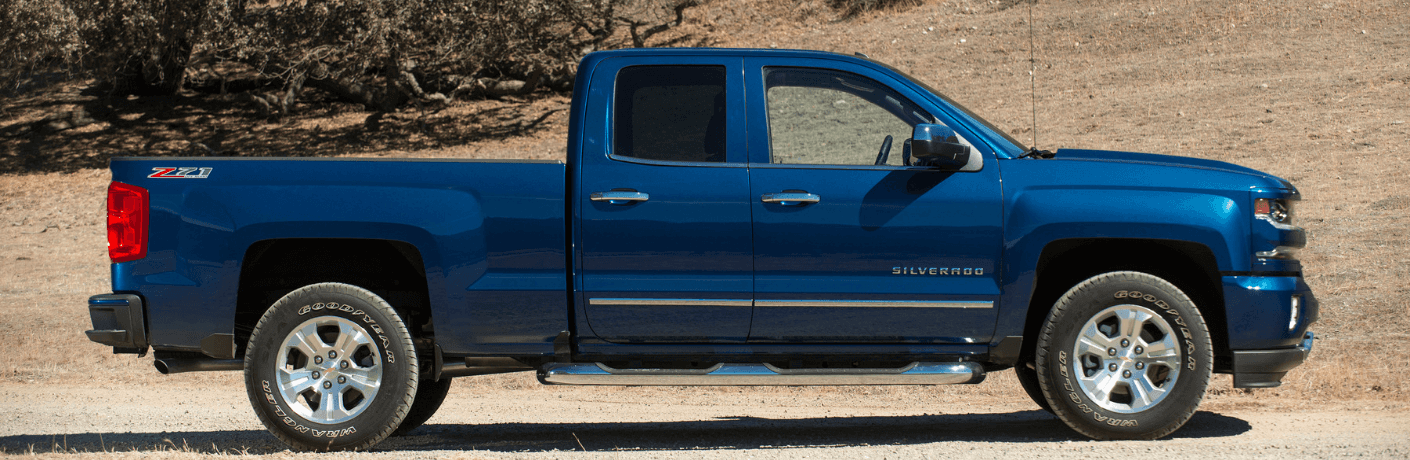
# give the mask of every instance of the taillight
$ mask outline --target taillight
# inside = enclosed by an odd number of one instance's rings
[[[108,250],[111,261],[117,263],[140,259],[146,256],[149,206],[149,197],[146,189],[132,185],[112,181],[108,190],[107,211],[107,228]]]

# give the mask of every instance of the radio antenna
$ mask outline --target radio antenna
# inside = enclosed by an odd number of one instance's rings
[[[1036,66],[1036,62],[1034,56],[1034,30],[1032,10],[1032,6],[1035,1],[1028,3],[1028,23],[1030,31],[1030,73],[1030,94],[1032,113],[1032,145],[1030,148],[1037,152],[1037,137],[1036,108],[1036,84],[1035,80]]]
[[[1030,67],[1030,99],[1032,111],[1032,144],[1028,152],[1020,156],[1020,158],[1034,158],[1045,159],[1055,157],[1054,153],[1037,149],[1037,139],[1038,127],[1036,117],[1036,69],[1034,29],[1032,5],[1039,0],[1030,0],[1028,3],[1028,18],[1030,45],[1029,49],[1030,55],[1029,59]]]

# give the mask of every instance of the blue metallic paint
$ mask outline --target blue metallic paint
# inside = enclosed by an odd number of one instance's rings
[[[1286,348],[1297,346],[1301,341],[1310,324],[1319,317],[1319,306],[1310,289],[1300,276],[1224,276],[1223,287],[1228,316],[1229,338],[1230,348],[1234,350],[1248,350]],[[1293,329],[1287,328],[1291,315],[1290,302],[1293,295],[1302,295],[1303,301],[1298,321]]]
[[[112,163],[115,180],[147,187],[152,195],[151,246],[148,258],[113,266],[113,290],[146,296],[154,345],[170,349],[194,349],[210,333],[229,333],[242,257],[251,243],[274,238],[364,238],[409,242],[424,260],[439,343],[448,354],[549,355],[557,332],[572,329],[584,356],[714,354],[722,359],[823,353],[834,355],[981,355],[1001,337],[1021,334],[1039,256],[1048,244],[1068,238],[1143,238],[1195,242],[1210,249],[1221,273],[1300,271],[1298,262],[1253,259],[1252,198],[1297,196],[1288,182],[1250,169],[1208,160],[1117,152],[1063,150],[1052,160],[1016,159],[1022,149],[921,84],[873,61],[828,53],[769,50],[651,49],[593,53],[582,61],[569,117],[568,165],[522,163],[323,160],[119,159]],[[756,90],[763,64],[825,67],[856,73],[890,85],[972,142],[987,161],[978,173],[848,168],[768,168],[768,134],[762,123],[763,93]],[[710,167],[645,164],[611,157],[612,74],[625,65],[694,63],[728,65],[728,164]],[[1300,277],[1226,276],[1223,282],[1234,349],[1280,347],[1295,343],[1316,315],[1317,305]],[[703,310],[649,308],[589,309],[585,297],[784,299],[804,298],[997,301],[994,309],[940,309],[917,321],[914,308],[878,319],[872,310],[852,309],[789,331],[778,324],[815,321],[821,311],[738,307]],[[758,194],[777,188],[807,188],[823,197],[822,206],[784,215],[758,202]],[[985,268],[984,277],[935,279],[931,284],[877,270],[907,264]],[[589,192],[621,187],[650,192],[651,201],[623,207],[587,201]],[[213,167],[209,179],[147,180],[153,166]],[[818,247],[843,250],[779,249],[800,224],[813,225]],[[1286,299],[1298,293],[1308,300],[1302,325],[1286,332]],[[837,344],[849,337],[890,333],[890,339],[931,344]],[[913,200],[868,215],[868,192],[879,191],[888,198]],[[818,344],[744,343],[752,326],[760,339],[819,339]],[[910,184],[918,179],[932,185],[918,194],[881,184]],[[848,263],[845,270],[817,274],[822,264]],[[918,247],[943,247],[934,254],[906,250]],[[944,214],[941,226],[925,219]]]

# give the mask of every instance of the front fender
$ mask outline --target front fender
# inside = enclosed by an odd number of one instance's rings
[[[1116,188],[1035,188],[1017,191],[1008,197],[1008,221],[1005,232],[1004,294],[995,336],[1022,335],[1027,312],[1035,286],[1038,262],[1046,247],[1057,241],[1079,238],[1162,240],[1193,243],[1209,248],[1219,271],[1227,271],[1250,262],[1247,236],[1249,229],[1242,203],[1247,202],[1247,192]]]

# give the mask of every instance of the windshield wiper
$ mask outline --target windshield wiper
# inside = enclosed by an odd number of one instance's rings
[[[1030,148],[1030,150],[1018,158],[1027,158],[1050,159],[1055,157],[1055,153],[1050,151],[1044,150],[1040,150],[1036,148]]]

